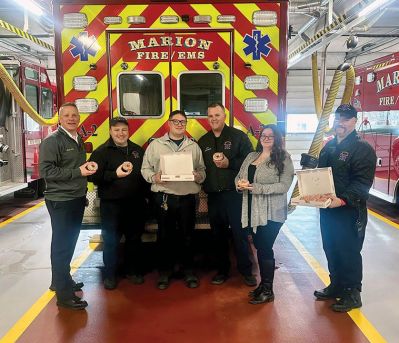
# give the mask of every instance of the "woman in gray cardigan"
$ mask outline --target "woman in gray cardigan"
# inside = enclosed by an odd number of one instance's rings
[[[257,288],[249,292],[251,305],[274,301],[273,284],[275,265],[273,246],[280,229],[287,218],[287,193],[291,185],[294,174],[294,167],[289,154],[284,150],[282,136],[276,125],[267,125],[262,130],[256,151],[249,154],[244,161],[236,178],[236,186],[238,191],[243,191],[242,214],[242,227],[252,227],[253,242],[256,248],[261,280]]]

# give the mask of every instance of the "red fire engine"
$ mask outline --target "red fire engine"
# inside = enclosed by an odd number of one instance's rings
[[[39,183],[38,158],[38,152],[40,141],[50,133],[53,128],[40,125],[24,113],[0,78],[0,196],[21,190],[30,184],[30,187],[25,192],[36,195],[40,187]],[[33,108],[45,119],[52,118],[56,109],[56,87],[52,84],[44,67],[12,58],[0,59],[0,62],[16,84],[12,86],[17,87],[22,93]]]
[[[367,141],[373,146],[377,154],[377,163],[376,174],[373,186],[370,193],[378,197],[393,203],[398,203],[399,199],[399,96],[399,53],[395,53],[359,66],[356,69],[356,75],[353,99],[353,104],[362,115],[362,121],[359,130]]]

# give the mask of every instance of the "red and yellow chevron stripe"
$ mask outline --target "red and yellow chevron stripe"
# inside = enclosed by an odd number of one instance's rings
[[[189,3],[113,4],[87,5],[68,4],[66,0],[59,10],[60,23],[65,13],[84,13],[88,20],[88,27],[81,29],[73,29],[63,28],[60,33],[61,41],[57,43],[60,51],[58,71],[63,74],[63,88],[62,101],[73,101],[79,98],[92,98],[97,99],[99,106],[97,113],[82,115],[81,130],[85,134],[84,139],[93,143],[95,148],[108,138],[108,118],[118,115],[117,102],[117,75],[123,71],[121,64],[126,61],[129,70],[141,70],[158,72],[164,76],[165,93],[164,104],[165,114],[159,118],[135,118],[130,120],[131,139],[142,146],[152,137],[162,135],[166,130],[166,120],[170,110],[178,108],[177,87],[179,74],[186,71],[214,71],[214,61],[220,65],[218,71],[224,74],[226,111],[232,115],[232,123],[249,134],[255,143],[254,135],[261,125],[284,120],[285,115],[281,106],[285,98],[285,89],[279,89],[283,84],[285,60],[284,52],[286,29],[282,22],[286,15],[287,6],[284,2],[220,3]],[[127,44],[132,40],[132,35],[150,34],[154,35],[164,33],[172,35],[177,31],[181,35],[203,34],[212,42],[208,54],[211,58],[198,59],[144,60],[134,60]],[[262,36],[267,34],[271,40],[270,44],[271,50],[268,56],[261,55],[260,59],[256,60],[244,53],[244,36],[253,34],[252,30],[259,30]],[[93,55],[88,55],[88,61],[82,61],[80,56],[73,56],[71,52],[71,40],[83,31],[87,32],[87,37],[94,38],[100,49]],[[259,10],[272,11],[277,12],[277,25],[268,27],[255,27],[252,22],[252,13]],[[191,20],[174,24],[161,24],[160,19],[161,15],[188,15],[190,19],[197,15],[211,15],[212,23],[195,23]],[[97,79],[99,85],[95,91],[85,92],[74,90],[72,84],[74,76],[91,75]],[[254,91],[244,89],[244,78],[251,75],[266,75],[269,79],[269,89]],[[249,113],[244,111],[244,99],[259,97],[268,98],[268,111],[260,113]],[[206,118],[189,119],[187,133],[197,139],[210,129]],[[140,15],[146,17],[146,24],[127,24],[127,16]],[[102,19],[107,16],[121,16],[122,24],[110,25],[104,24]],[[218,23],[215,18],[219,15],[234,15],[236,19],[235,23]]]

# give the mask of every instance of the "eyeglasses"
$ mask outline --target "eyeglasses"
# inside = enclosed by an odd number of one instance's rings
[[[182,120],[172,119],[173,120],[168,120],[173,123],[174,126],[176,126],[180,125],[185,126],[187,125],[187,121],[186,120]]]
[[[274,136],[272,135],[269,136],[265,135],[261,135],[260,138],[261,141],[269,140],[273,140],[274,138]]]

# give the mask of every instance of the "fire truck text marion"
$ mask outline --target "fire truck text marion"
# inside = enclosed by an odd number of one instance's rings
[[[360,127],[360,131],[364,137],[374,148],[377,154],[377,163],[376,174],[373,186],[370,192],[376,196],[393,203],[398,203],[399,181],[399,53],[394,53],[357,67],[353,101],[354,106],[362,113],[362,123]]]
[[[56,0],[54,6],[55,16],[60,25],[56,33],[56,50],[58,93],[60,102],[75,101],[81,113],[80,133],[85,141],[97,147],[108,139],[109,118],[122,115],[129,120],[130,140],[144,147],[150,139],[161,136],[166,132],[168,115],[172,110],[179,109],[184,110],[188,117],[187,134],[197,140],[210,129],[206,116],[208,103],[221,102],[226,107],[227,123],[244,131],[255,145],[262,124],[275,123],[285,129],[285,110],[287,55],[287,1],[186,1],[159,1],[155,2],[145,1],[98,1]],[[93,192],[89,192],[89,200],[95,202]],[[84,218],[90,218],[87,210]]]

